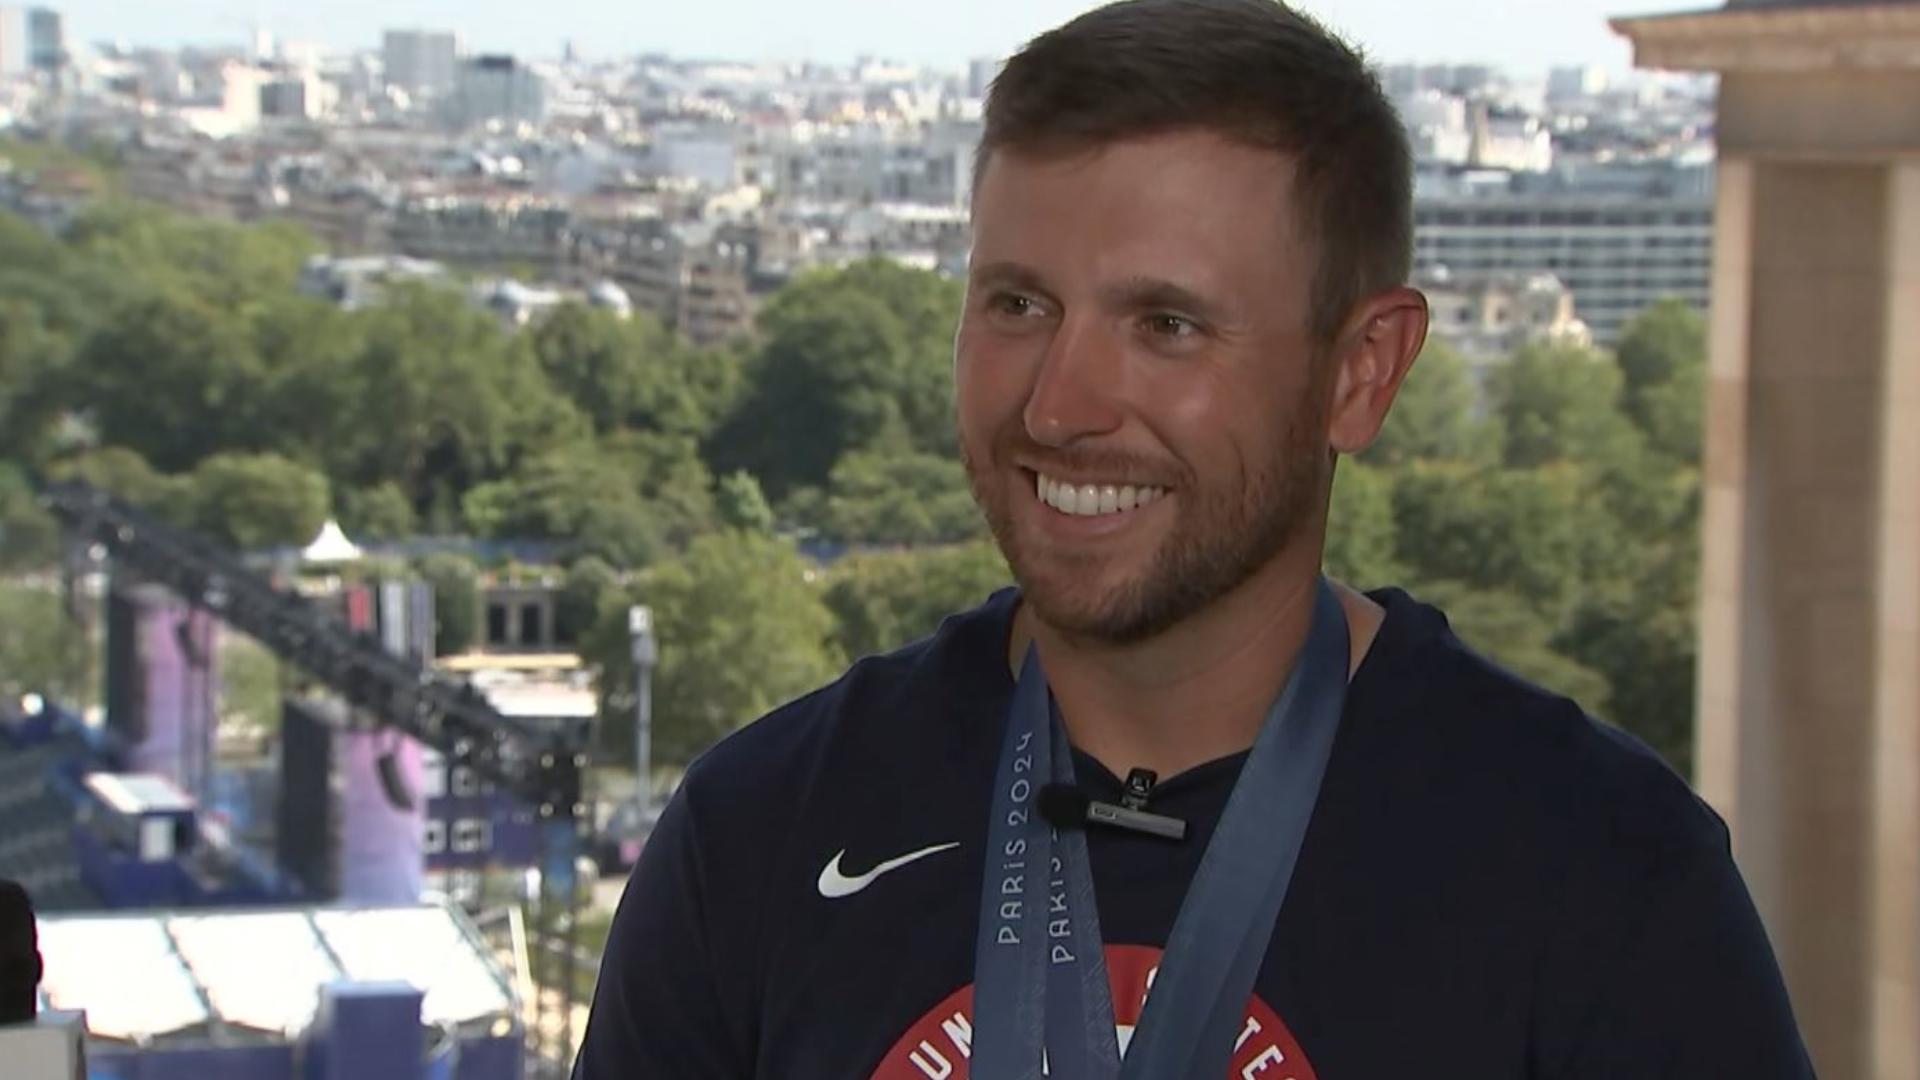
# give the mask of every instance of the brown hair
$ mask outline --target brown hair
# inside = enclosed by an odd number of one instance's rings
[[[1412,243],[1412,163],[1404,127],[1361,55],[1311,18],[1272,0],[1124,0],[1089,12],[1036,38],[1009,61],[988,91],[984,132],[975,163],[975,184],[995,151],[1005,148],[1039,152],[1073,151],[1118,140],[1196,126],[1295,158],[1296,212],[1307,238],[1318,246],[1318,265],[1311,293],[1312,331],[1320,343],[1330,343],[1356,303],[1372,292],[1403,284],[1409,275]]]

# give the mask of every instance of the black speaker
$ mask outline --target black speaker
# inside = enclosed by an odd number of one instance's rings
[[[335,764],[335,729],[324,717],[301,701],[290,699],[283,703],[280,743],[280,788],[276,819],[276,850],[280,867],[317,899],[333,899],[339,895],[339,830],[332,787]]]
[[[139,619],[141,608],[135,598],[118,587],[110,592],[107,602],[105,654],[107,726],[121,735],[127,746],[138,746],[146,741],[148,734],[145,672],[140,659],[139,640]]]

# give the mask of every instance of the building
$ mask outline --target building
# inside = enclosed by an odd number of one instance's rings
[[[30,74],[34,69],[34,41],[32,17],[40,10],[0,4],[0,79],[17,78]]]
[[[1396,99],[1394,103],[1406,130],[1415,159],[1422,163],[1464,166],[1468,160],[1472,145],[1466,102],[1458,97],[1438,90],[1424,89]]]
[[[1409,96],[1423,90],[1435,90],[1462,96],[1479,96],[1493,89],[1498,81],[1497,72],[1486,64],[1449,64],[1441,63],[1427,65],[1405,64],[1387,65],[1381,72],[1383,87],[1394,97]]]
[[[510,331],[525,326],[569,299],[568,295],[555,288],[528,285],[510,278],[477,280],[469,291],[471,302],[499,319],[503,327]]]
[[[373,255],[341,258],[313,256],[303,265],[297,286],[304,295],[329,301],[346,310],[355,310],[375,305],[383,298],[389,286],[397,282],[439,283],[445,280],[445,270],[439,264],[398,255]]]
[[[261,85],[260,111],[263,117],[282,119],[296,118],[304,119],[309,117],[309,98],[305,82],[297,79],[277,79]]]
[[[1920,75],[1920,1],[1735,0],[1719,10],[1616,20],[1643,68],[1719,72],[1718,163],[1708,368],[1696,756],[1698,788],[1728,823],[1735,853],[1773,940],[1815,1065],[1822,1076],[1909,1080],[1920,1076],[1920,744],[1920,486],[1920,423]]]
[[[62,15],[57,11],[45,8],[34,8],[28,10],[27,21],[28,45],[28,63],[35,70],[49,74],[57,72],[66,65],[67,56]]]
[[[259,126],[262,113],[262,88],[268,80],[267,73],[252,63],[225,57],[210,57],[199,60],[189,68],[194,92],[181,102],[176,114],[187,127],[212,139],[223,139],[252,132]]]
[[[492,54],[475,57],[459,64],[456,70],[454,95],[449,104],[448,118],[455,127],[463,128],[492,123],[539,125],[545,118],[547,93],[545,80],[528,66],[511,56]]]
[[[1472,108],[1469,124],[1468,164],[1475,168],[1504,170],[1516,173],[1544,173],[1551,170],[1554,158],[1551,134],[1538,117],[1514,112],[1495,112],[1484,102],[1475,102]]]
[[[1431,335],[1478,363],[1497,360],[1530,343],[1547,342],[1590,345],[1591,331],[1575,317],[1573,295],[1553,274],[1506,272],[1458,275],[1443,269],[1415,279],[1415,284],[1429,298]]]
[[[383,37],[382,57],[385,71],[385,83],[389,88],[403,91],[415,101],[436,99],[451,93],[455,89],[458,48],[456,36],[450,31],[414,30],[387,30]]]
[[[1547,99],[1550,104],[1561,105],[1579,105],[1596,98],[1607,91],[1609,84],[1606,68],[1595,65],[1555,67],[1549,73],[1547,88]]]
[[[423,849],[428,883],[472,908],[485,907],[485,871],[538,866],[542,849],[541,822],[534,807],[496,789],[473,769],[429,749],[425,759],[425,811]],[[552,728],[568,726],[587,731],[596,721],[600,709],[591,674],[576,654],[554,651],[487,652],[443,658],[436,663],[440,670],[461,679],[480,692],[497,712],[511,720]]]
[[[1441,271],[1468,276],[1505,273],[1552,274],[1571,290],[1576,316],[1590,328],[1595,343],[1611,346],[1634,315],[1661,299],[1677,296],[1703,312],[1708,301],[1713,212],[1710,201],[1693,197],[1637,197],[1580,193],[1516,194],[1504,185],[1488,194],[1453,193],[1416,199],[1416,275],[1429,276]]]
[[[579,249],[581,270],[610,280],[628,293],[633,307],[650,313],[697,344],[719,344],[751,333],[763,231],[754,225],[673,224],[657,218],[639,218],[597,223],[583,232]]]
[[[740,173],[737,134],[726,128],[669,127],[655,132],[651,156],[654,169],[660,176],[697,183],[716,190],[728,190],[737,184]]]
[[[888,203],[848,211],[827,229],[832,245],[824,254],[831,263],[878,256],[906,265],[964,278],[971,245],[970,219],[964,207]]]
[[[337,107],[340,96],[339,88],[311,71],[284,71],[273,75],[260,87],[260,112],[263,117],[286,120],[314,120],[329,114]]]
[[[438,260],[457,265],[531,270],[538,278],[554,278],[571,259],[575,240],[572,216],[564,206],[525,200],[498,202],[450,198],[428,198],[405,202],[393,215],[390,239],[398,252],[420,259]]]
[[[831,132],[776,148],[774,186],[788,198],[850,203],[913,202],[944,206],[964,204],[969,194],[973,160],[979,134],[977,123],[950,122],[931,125],[925,130],[855,129]]]
[[[975,58],[968,63],[967,91],[969,96],[975,98],[984,98],[1004,65],[1004,60],[1000,58]]]

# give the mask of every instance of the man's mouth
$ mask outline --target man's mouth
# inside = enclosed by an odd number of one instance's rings
[[[1043,473],[1035,472],[1036,498],[1062,514],[1091,517],[1124,513],[1149,505],[1167,494],[1166,488],[1156,486],[1114,483],[1071,483],[1053,478]]]

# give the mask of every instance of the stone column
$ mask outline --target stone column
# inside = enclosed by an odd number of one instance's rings
[[[1883,439],[1879,493],[1877,671],[1873,732],[1871,925],[1872,929],[1871,1059],[1875,1078],[1920,1078],[1920,869],[1920,162],[1909,158],[1889,168],[1886,236],[1884,392],[1881,403]]]

